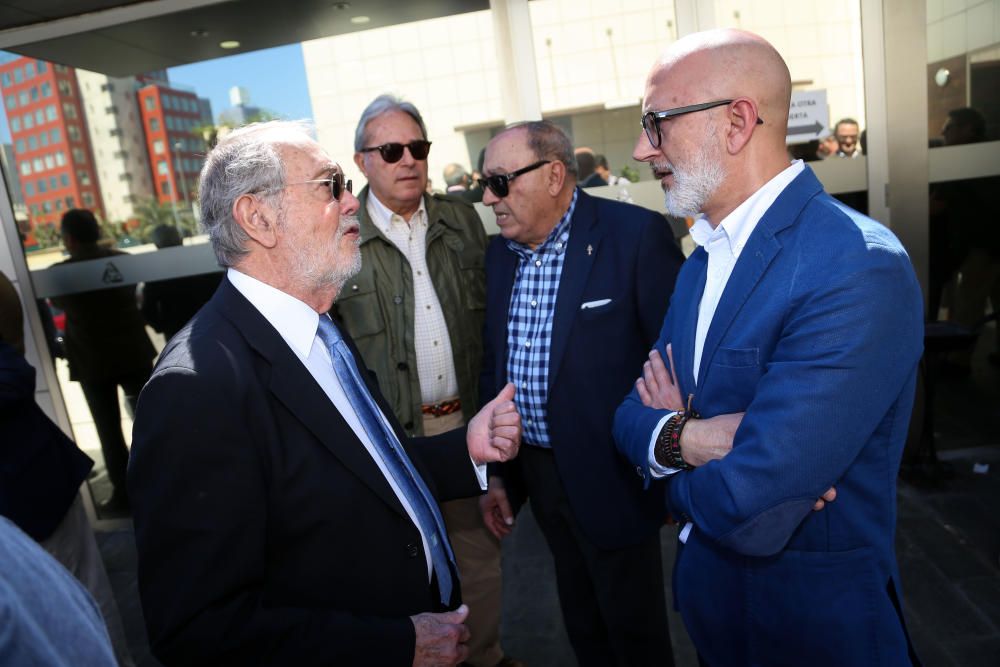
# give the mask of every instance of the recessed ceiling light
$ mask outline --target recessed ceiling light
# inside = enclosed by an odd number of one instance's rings
[[[240,47],[241,43],[236,40],[226,40],[219,43],[219,46],[224,49],[235,49]]]
[[[191,37],[203,38],[208,36],[208,31],[204,29],[196,29],[189,32]]]
[[[350,3],[346,2],[337,2],[332,5],[334,9],[341,10],[345,10],[350,8]]]
[[[361,15],[359,16],[355,16],[350,19],[351,24],[360,25],[369,23],[371,19],[367,16]]]

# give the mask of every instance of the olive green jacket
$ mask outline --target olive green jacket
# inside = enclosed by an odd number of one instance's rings
[[[379,387],[409,435],[423,435],[421,399],[414,340],[414,304],[412,270],[406,258],[376,227],[367,213],[368,186],[359,194],[360,208],[358,214],[360,226],[362,263],[361,272],[346,283],[333,307],[332,314],[344,324],[359,349],[366,364],[377,376]],[[426,237],[426,259],[431,279],[442,308],[450,337],[462,408],[466,421],[478,410],[478,381],[481,368],[482,338],[485,310],[485,281],[484,260],[487,238],[480,218],[471,204],[454,196],[434,194],[424,198],[429,222]]]

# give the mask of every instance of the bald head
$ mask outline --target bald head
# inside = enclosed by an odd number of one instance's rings
[[[766,122],[761,130],[779,141],[783,151],[791,91],[791,77],[785,61],[771,44],[759,36],[745,31],[730,29],[718,29],[688,35],[671,45],[655,64],[649,76],[648,84],[668,82],[675,89],[678,104],[745,97],[756,103],[758,116]]]
[[[674,216],[703,214],[715,225],[789,164],[785,144],[791,85],[788,67],[774,48],[763,38],[744,31],[725,29],[692,34],[672,44],[655,63],[645,84],[643,133],[638,138],[632,157],[648,163],[665,191],[667,208]]]

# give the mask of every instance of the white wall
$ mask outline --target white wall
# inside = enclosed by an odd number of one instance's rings
[[[135,202],[153,197],[151,177],[145,138],[135,94],[135,79],[131,77],[117,78],[83,70],[77,70],[77,77],[86,116],[86,123],[93,152],[99,185],[107,220],[119,222],[134,218]],[[121,130],[120,136],[112,135],[113,130]],[[130,180],[122,179],[123,175],[130,175]],[[121,156],[123,150],[127,155]]]
[[[352,163],[354,130],[363,107],[381,92],[394,92],[415,103],[424,115],[432,143],[428,169],[436,187],[443,187],[442,168],[451,161],[474,167],[464,135],[455,127],[500,125],[502,114],[492,24],[488,10],[310,41],[301,44],[319,140],[360,185],[364,181]],[[592,115],[606,104],[639,103],[646,76],[657,55],[677,37],[674,3],[661,0],[534,0],[529,5],[543,114],[590,109],[574,118],[576,139],[606,153],[616,171],[629,157],[636,132],[638,108]],[[831,121],[850,115],[865,125],[859,0],[713,0],[717,25],[750,29],[770,39],[788,60],[793,79],[812,81],[802,89],[827,89]],[[625,128],[610,127],[609,122],[624,122]],[[606,138],[603,145],[592,137]]]
[[[1000,43],[1000,0],[927,0],[927,38],[928,62],[934,62]]]
[[[807,85],[796,86],[797,90],[826,90],[831,124],[844,117],[851,117],[859,121],[862,128],[866,128],[859,0],[715,0],[715,16],[719,27],[741,28],[761,35],[776,47],[788,64],[793,81],[812,81]]]

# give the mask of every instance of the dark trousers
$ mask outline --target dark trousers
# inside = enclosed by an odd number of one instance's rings
[[[523,445],[520,455],[524,481],[533,512],[554,558],[558,595],[568,637],[581,667],[635,666],[648,667],[673,666],[673,661],[666,609],[661,552],[658,533],[638,546],[616,549],[602,549],[591,543],[583,533],[569,503],[551,451]]]
[[[115,492],[119,494],[126,493],[126,474],[128,458],[128,450],[123,436],[117,388],[121,385],[130,409],[134,412],[138,395],[150,376],[151,369],[131,373],[107,380],[95,381],[81,381],[80,383],[94,422],[101,444],[102,453],[109,478]]]

